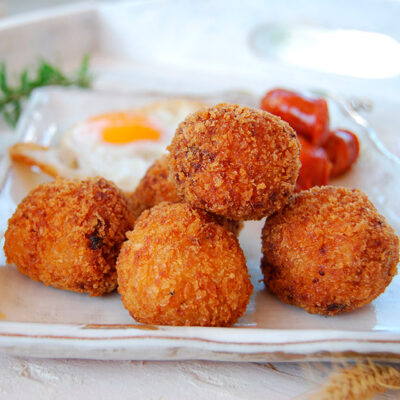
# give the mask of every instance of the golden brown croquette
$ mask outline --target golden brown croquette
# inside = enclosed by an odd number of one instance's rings
[[[164,155],[153,163],[147,171],[134,192],[129,195],[128,199],[130,207],[135,217],[138,218],[143,211],[152,207],[164,201],[173,203],[182,202],[182,198],[178,193],[174,183],[169,177],[168,159],[169,159],[168,155]],[[243,226],[243,222],[229,219],[214,214],[217,223],[218,223],[234,233],[237,237]]]
[[[149,324],[172,325],[231,326],[244,313],[253,289],[248,274],[245,258],[236,237],[230,232],[216,223],[208,214],[185,203],[162,203],[149,210],[144,211],[137,221],[134,230],[127,234],[128,240],[123,245],[117,262],[118,280],[118,287],[124,306],[137,321]]]
[[[236,220],[260,219],[282,208],[294,190],[300,166],[299,158],[300,146],[294,131],[287,123],[267,112],[231,104],[221,104],[207,109],[202,109],[188,116],[178,127],[169,149],[171,155],[169,164],[171,177],[174,181],[180,194],[188,202],[194,206],[225,217]]]
[[[172,180],[169,179],[168,155],[164,155],[153,163],[147,171],[145,175],[141,180],[135,191],[129,196],[130,207],[136,218],[145,210],[150,208],[164,201],[174,203],[181,202],[182,198],[178,194],[175,185]]]
[[[211,217],[212,217],[215,222],[231,232],[237,237],[238,237],[241,231],[244,226],[244,222],[242,221],[238,221],[231,219],[218,215],[210,213],[207,214]]]
[[[359,190],[325,186],[301,192],[282,210],[267,220],[262,233],[262,268],[266,287],[284,302],[301,307],[311,313],[331,315],[350,311],[369,303],[382,293],[396,274],[399,257],[399,240],[392,228],[377,211],[366,195]]]
[[[57,288],[98,296],[113,291],[117,284],[115,264],[122,242],[126,239],[125,232],[132,229],[134,220],[123,194],[114,184],[102,178],[93,178],[85,180],[69,180],[60,178],[53,182],[40,185],[30,193],[18,206],[14,214],[10,219],[6,233],[4,248],[8,263],[14,263],[19,271],[32,279]]]

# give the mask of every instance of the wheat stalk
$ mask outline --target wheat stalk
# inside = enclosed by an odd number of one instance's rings
[[[351,367],[346,368],[342,368],[331,375],[329,382],[322,386],[319,391],[311,395],[310,400],[365,400],[372,399],[378,393],[382,393],[389,389],[396,390],[400,390],[400,370],[392,366],[376,364],[369,360],[364,363],[359,363]]]

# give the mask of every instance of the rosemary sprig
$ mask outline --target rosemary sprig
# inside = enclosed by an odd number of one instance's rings
[[[69,76],[65,74],[56,66],[45,60],[40,60],[36,73],[31,77],[26,68],[19,77],[19,84],[13,87],[9,85],[7,76],[6,65],[4,62],[0,64],[0,113],[10,127],[15,127],[22,112],[22,101],[29,97],[31,93],[35,88],[52,85],[67,86],[76,86],[84,88],[90,87],[92,82],[92,76],[89,70],[89,56],[85,55],[82,60],[79,69],[74,73]]]

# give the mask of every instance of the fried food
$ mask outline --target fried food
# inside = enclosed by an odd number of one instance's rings
[[[283,301],[303,308],[310,313],[330,315],[351,311],[372,301],[383,292],[397,273],[397,266],[399,259],[399,240],[392,228],[377,211],[366,195],[359,190],[326,186],[301,192],[282,210],[267,220],[262,233],[262,268],[266,287]]]
[[[14,263],[19,271],[32,279],[57,288],[98,296],[113,291],[117,284],[115,264],[122,242],[126,239],[125,232],[132,229],[134,221],[133,215],[129,210],[125,196],[114,184],[102,178],[93,178],[85,180],[69,180],[60,178],[53,182],[40,185],[25,197],[9,221],[5,237],[4,248],[8,263]]]
[[[168,164],[169,156],[164,154],[160,159],[156,160],[153,164],[147,171],[145,175],[140,182],[136,190],[128,198],[130,207],[135,217],[138,218],[143,211],[152,207],[164,201],[173,203],[182,202],[182,198],[177,191],[174,182],[169,179],[169,171]],[[221,216],[214,215],[217,223],[223,226],[237,236],[242,228],[244,222],[228,219]]]
[[[30,166],[37,166],[45,173],[55,177],[59,176],[71,179],[101,176],[114,182],[118,187],[127,192],[132,192],[137,186],[138,182],[152,162],[163,154],[167,145],[171,140],[178,125],[187,115],[205,105],[203,102],[189,99],[169,99],[162,101],[148,104],[143,107],[138,107],[128,110],[113,111],[93,116],[72,126],[67,130],[61,133],[59,143],[49,147],[31,143],[20,142],[10,148],[9,153],[11,160]]]
[[[236,220],[262,219],[283,207],[293,192],[300,167],[299,157],[300,147],[295,133],[290,126],[279,118],[264,111],[230,104],[220,104],[216,106],[201,110],[188,116],[178,127],[169,149],[171,154],[170,163],[171,176],[177,187],[178,192],[188,202],[194,206],[225,217]]]
[[[208,214],[185,203],[162,203],[149,210],[144,211],[137,221],[134,230],[127,233],[128,240],[123,244],[117,261],[118,287],[124,306],[137,321],[149,324],[172,325],[231,326],[244,313],[253,289],[249,278],[244,255],[235,236],[215,222]]]
[[[222,216],[210,213],[208,213],[214,220],[215,222],[231,232],[237,237],[238,237],[240,232],[244,226],[244,225],[243,221],[238,221],[231,219],[226,218]]]
[[[177,192],[175,185],[169,178],[168,159],[168,155],[164,155],[153,163],[147,171],[134,192],[129,197],[129,203],[132,211],[137,219],[144,210],[151,208],[164,201],[174,203],[181,202],[182,199]]]

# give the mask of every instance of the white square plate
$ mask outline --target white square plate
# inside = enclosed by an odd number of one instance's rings
[[[146,326],[135,323],[124,309],[117,293],[98,298],[54,289],[32,281],[18,272],[14,266],[6,266],[3,253],[0,258],[0,322],[0,348],[7,353],[24,356],[85,358],[100,359],[197,359],[247,361],[282,361],[328,359],[337,357],[354,358],[365,355],[400,362],[400,280],[397,276],[384,293],[371,304],[353,312],[333,317],[311,315],[296,307],[283,304],[265,290],[259,266],[261,222],[247,222],[240,236],[240,240],[247,259],[255,291],[245,314],[233,328],[171,327]],[[76,122],[101,112],[129,108],[172,97],[165,94],[138,93],[127,95],[65,89],[50,88],[38,90],[32,97],[16,132],[22,141],[34,141],[46,145],[56,143],[62,132]],[[400,232],[400,214],[396,208],[400,190],[399,163],[385,156],[377,147],[366,130],[352,120],[336,102],[330,100],[331,126],[351,129],[358,134],[361,144],[360,160],[342,180],[333,183],[363,189],[398,232]],[[8,220],[18,203],[30,189],[48,178],[26,167],[11,165],[0,188],[0,238],[4,235]],[[231,92],[198,97],[214,104],[220,101],[236,102],[252,106],[258,105],[259,99],[255,95]]]

